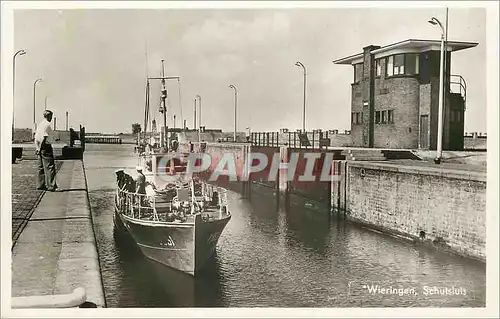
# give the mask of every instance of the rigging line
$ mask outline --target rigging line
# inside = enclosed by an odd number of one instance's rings
[[[147,112],[146,110],[147,122],[149,126],[150,116],[150,85],[148,80],[147,85],[147,89],[146,102]]]
[[[148,51],[147,42],[147,38],[145,35],[145,50],[146,66],[146,81],[147,79],[149,74],[148,63]]]
[[[148,86],[146,83],[145,96],[145,103],[144,120],[144,133],[145,135],[147,131],[148,119]]]
[[[161,103],[161,96],[159,96],[159,106],[155,109],[157,110],[151,110],[151,108],[148,108],[148,111],[151,116],[151,111],[153,115],[151,117],[150,115],[151,123],[151,127],[153,119],[156,123],[156,111],[159,110],[159,107]],[[157,92],[160,92],[161,90],[161,84],[158,80],[157,82],[157,88],[158,88]]]
[[[148,70],[148,54],[147,37],[145,33],[144,37],[145,41],[145,54],[146,82],[146,91],[145,112],[144,133],[145,136],[147,131],[147,127],[149,123],[149,91]]]

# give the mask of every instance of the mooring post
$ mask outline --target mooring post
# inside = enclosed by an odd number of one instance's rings
[[[328,206],[329,217],[331,217],[333,211],[332,208],[332,200],[333,178],[334,180],[333,171],[333,162],[332,160],[332,164],[330,167],[330,176],[333,176],[329,183],[328,184],[327,190]]]
[[[251,193],[252,183],[251,178],[250,169],[252,165],[250,154],[251,154],[251,145],[247,144],[246,143],[243,147],[244,160],[243,164],[245,165],[244,173],[246,174],[245,178],[243,180],[243,194],[245,198],[250,199],[251,197]]]
[[[289,193],[290,183],[288,180],[288,169],[289,155],[290,149],[286,146],[280,146],[280,158],[279,177],[279,181],[278,186],[279,196],[284,196],[285,202],[285,206],[288,207],[289,203]]]
[[[339,193],[340,188],[339,187],[339,181],[336,181],[336,176],[339,172],[337,171],[337,167],[338,161],[333,159],[330,171],[332,177],[330,183],[330,190],[329,207],[331,215],[337,214],[336,213],[336,209],[338,209],[339,203],[340,194]]]

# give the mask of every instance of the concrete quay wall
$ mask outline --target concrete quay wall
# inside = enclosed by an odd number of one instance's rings
[[[76,288],[84,288],[86,293],[86,300],[95,304],[99,307],[106,307],[95,236],[93,226],[83,161],[79,160],[65,160],[62,165],[57,175],[57,183],[62,192],[46,192],[35,209],[26,226],[20,235],[12,251],[12,297],[26,297],[71,294]],[[36,185],[27,185],[28,188]]]
[[[346,218],[350,220],[385,232],[428,243],[442,249],[452,251],[461,255],[485,261],[486,255],[485,247],[486,237],[486,173],[461,170],[442,169],[393,165],[388,163],[347,162],[345,194]]]

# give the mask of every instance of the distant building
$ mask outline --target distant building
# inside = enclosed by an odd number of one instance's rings
[[[361,147],[380,148],[437,149],[440,54],[440,41],[410,39],[382,47],[373,45],[365,47],[361,53],[333,61],[336,64],[345,64],[352,65],[354,70],[354,80],[352,84],[351,113],[351,130],[352,146]],[[443,123],[443,150],[461,150],[464,146],[464,117],[466,98],[466,88],[465,81],[461,76],[449,74],[452,52],[475,47],[478,43],[447,41],[445,77],[445,101]]]

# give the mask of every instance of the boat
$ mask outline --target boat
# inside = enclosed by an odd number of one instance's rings
[[[169,153],[165,143],[161,148],[144,151],[138,151],[138,170],[144,175],[147,185],[145,194],[135,193],[135,187],[134,174],[120,170],[116,171],[117,183],[115,198],[114,227],[117,231],[129,234],[142,252],[144,256],[153,261],[187,274],[195,276],[208,262],[214,254],[220,237],[231,217],[227,202],[227,190],[207,182],[198,176],[192,176],[187,171],[190,153],[175,153],[175,158]],[[171,159],[163,162],[167,158]]]
[[[219,187],[207,183],[200,179],[193,178],[186,183],[179,181],[167,182],[162,190],[154,190],[154,194],[138,194],[124,188],[116,187],[114,223],[117,229],[129,233],[144,255],[148,258],[164,265],[194,276],[213,255],[220,236],[231,217],[227,204],[227,191]]]

